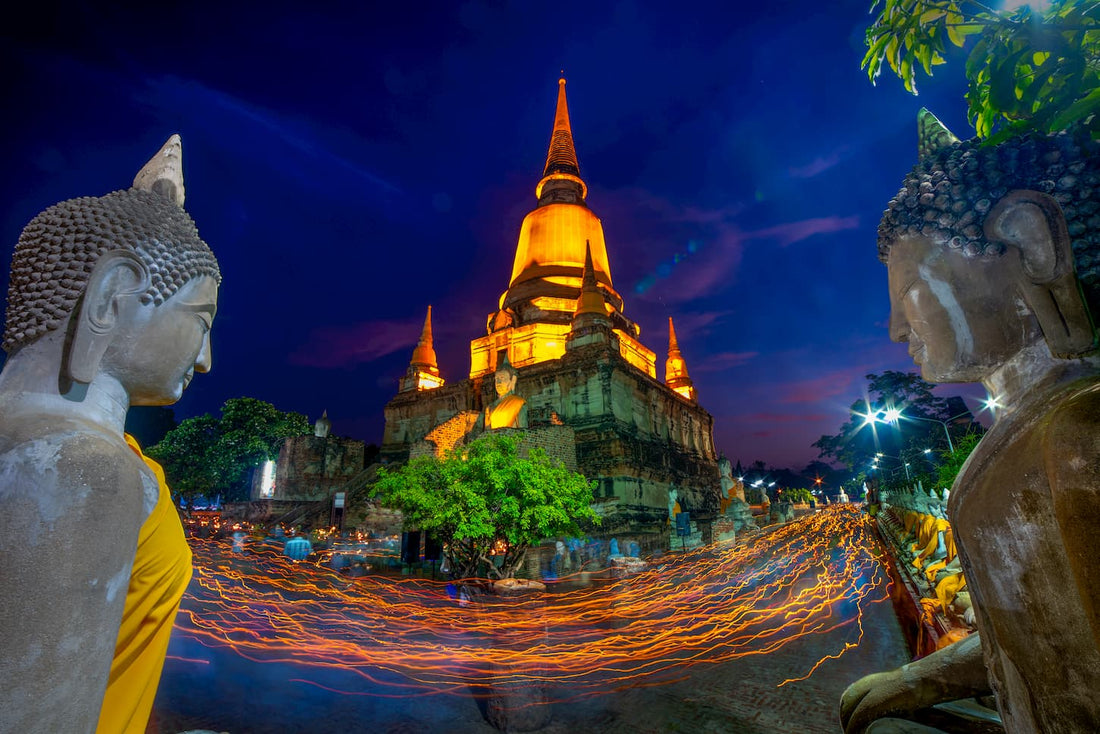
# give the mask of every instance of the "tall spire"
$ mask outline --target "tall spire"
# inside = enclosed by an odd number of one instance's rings
[[[437,358],[434,350],[431,320],[431,306],[429,305],[420,337],[417,345],[413,351],[409,366],[405,376],[400,382],[400,392],[431,389],[442,386],[444,382],[437,364]]]
[[[547,202],[554,201],[583,200],[587,194],[587,188],[580,176],[579,165],[572,135],[565,89],[566,81],[564,76],[558,80],[558,92],[554,123],[543,176],[536,188],[536,195],[543,204],[543,193],[547,194]],[[548,182],[554,182],[558,184],[547,188]],[[559,192],[557,196],[551,196],[555,191]],[[568,185],[560,185],[568,181]]]
[[[669,316],[669,340],[668,357],[666,361],[666,367],[665,382],[668,387],[683,397],[691,401],[695,401],[696,397],[695,389],[692,381],[688,374],[686,363],[682,356],[677,339],[672,318]]]
[[[567,173],[578,177],[580,173],[571,131],[565,88],[566,81],[563,76],[558,82],[559,86],[553,130],[543,175],[548,176],[554,173]]]

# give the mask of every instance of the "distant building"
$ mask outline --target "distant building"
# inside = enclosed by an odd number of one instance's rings
[[[496,398],[493,374],[506,359],[519,373],[514,393],[525,400],[529,442],[543,446],[598,483],[597,508],[610,518],[603,528],[663,529],[668,520],[670,490],[676,490],[681,508],[704,523],[718,512],[720,489],[711,415],[700,406],[671,319],[664,383],[657,379],[656,354],[639,340],[640,327],[624,315],[624,301],[614,287],[601,222],[586,203],[587,186],[581,178],[566,104],[565,79],[560,80],[552,135],[543,175],[535,189],[538,204],[522,221],[509,284],[487,321],[486,333],[470,341],[471,365],[467,378],[447,383],[441,373],[433,346],[431,308],[397,395],[386,405],[382,460],[403,461],[423,451],[443,451],[483,430],[485,410]]]

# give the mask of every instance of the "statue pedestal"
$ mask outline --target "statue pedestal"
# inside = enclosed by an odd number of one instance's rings
[[[721,516],[714,521],[712,529],[714,542],[732,542],[736,537],[736,526],[734,520],[726,516]]]
[[[669,532],[670,544],[670,551],[675,552],[696,548],[703,545],[702,532],[697,526],[696,522],[690,522],[690,531],[688,535],[680,535],[675,525]]]

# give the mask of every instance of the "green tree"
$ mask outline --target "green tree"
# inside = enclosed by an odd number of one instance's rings
[[[299,413],[280,411],[269,403],[251,398],[233,398],[222,406],[220,419],[207,414],[184,420],[159,443],[147,450],[148,455],[161,463],[172,490],[186,498],[221,496],[227,501],[243,501],[249,498],[251,470],[265,460],[276,458],[285,438],[309,434],[310,428],[307,417]]]
[[[809,503],[815,500],[811,490],[804,488],[789,488],[783,490],[782,498],[793,503]]]
[[[382,468],[372,493],[386,506],[403,512],[405,527],[426,532],[443,542],[450,561],[451,573],[456,579],[476,576],[483,569],[494,578],[510,578],[522,562],[528,548],[542,539],[562,535],[581,535],[581,522],[598,524],[599,518],[591,507],[595,484],[551,458],[540,448],[531,449],[526,458],[519,455],[520,436],[490,433],[448,452],[442,457],[420,456],[397,469]],[[503,563],[496,569],[490,557],[495,553],[503,555]]]
[[[941,462],[937,469],[935,479],[935,485],[938,489],[943,488],[951,488],[961,468],[983,436],[977,433],[969,433],[956,442],[954,451],[941,451]]]
[[[880,11],[866,32],[867,51],[861,64],[873,82],[879,75],[885,62],[897,75],[908,91],[916,94],[916,69],[931,77],[933,66],[944,63],[950,46],[963,48],[973,39],[966,61],[968,117],[978,136],[994,143],[1023,130],[1057,132],[1100,112],[1100,4],[1095,0],[1053,0],[1041,11],[1024,4],[1014,9],[997,11],[982,2],[947,0],[874,0],[870,12]]]

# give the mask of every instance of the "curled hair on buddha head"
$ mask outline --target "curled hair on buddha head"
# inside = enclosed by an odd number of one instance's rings
[[[219,266],[211,250],[201,238],[191,217],[182,208],[184,197],[181,163],[181,143],[175,134],[136,176],[133,188],[99,197],[82,197],[61,202],[39,213],[23,230],[13,255],[2,348],[10,354],[46,333],[62,327],[74,311],[97,264],[106,253],[120,250],[132,253],[148,271],[150,285],[141,296],[141,303],[160,305],[194,277],[209,276],[221,283]]]
[[[959,141],[930,112],[922,109],[919,117],[920,139],[920,161],[905,178],[901,190],[890,202],[878,226],[878,259],[887,264],[891,247],[900,237],[918,235],[970,257],[998,257],[1006,251],[1003,243],[988,240],[984,232],[987,214],[1011,191],[1028,190],[1048,195],[1058,204],[1064,216],[1071,241],[1077,276],[1093,314],[1100,314],[1100,142],[1093,141],[1086,126],[1050,135],[1029,132],[993,146],[982,146],[978,140]]]

